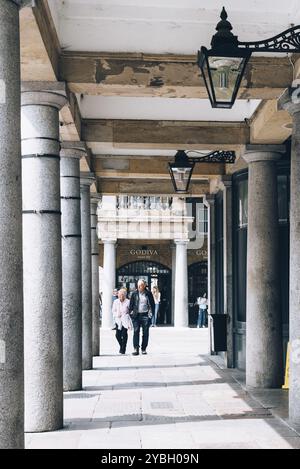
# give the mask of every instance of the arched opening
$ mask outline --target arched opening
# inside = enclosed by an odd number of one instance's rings
[[[171,299],[172,297],[172,279],[171,270],[167,267],[159,263],[151,261],[135,261],[124,265],[117,269],[117,273],[116,284],[118,288],[126,287],[130,296],[132,292],[136,289],[138,280],[140,279],[144,279],[150,289],[154,286],[158,286],[161,296],[161,302],[157,320],[157,325],[172,325]]]
[[[203,295],[204,293],[208,294],[208,265],[207,261],[202,261],[191,264],[188,268],[188,279],[189,317],[189,326],[196,326],[197,322],[198,314],[198,306],[195,304],[198,297]]]

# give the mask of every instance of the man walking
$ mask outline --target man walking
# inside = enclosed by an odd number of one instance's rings
[[[132,295],[130,301],[129,311],[132,319],[134,332],[133,338],[133,342],[134,350],[133,355],[139,355],[140,331],[141,327],[143,332],[142,341],[142,354],[147,354],[146,350],[148,345],[149,337],[149,329],[152,316],[155,310],[155,304],[154,299],[152,294],[146,287],[145,281],[141,279],[138,282],[138,288]]]

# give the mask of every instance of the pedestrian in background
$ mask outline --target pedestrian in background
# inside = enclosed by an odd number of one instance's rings
[[[116,338],[120,346],[119,353],[123,355],[126,353],[126,349],[128,338],[128,330],[133,330],[132,322],[129,313],[129,307],[130,301],[126,297],[127,291],[124,289],[120,289],[118,293],[118,298],[113,303],[112,313],[116,326],[115,328],[116,332]]]

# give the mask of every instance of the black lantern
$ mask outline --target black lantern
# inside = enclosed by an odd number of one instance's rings
[[[285,53],[290,52],[300,52],[300,26],[295,26],[267,40],[252,42],[239,42],[237,36],[233,36],[231,23],[227,19],[227,14],[224,7],[221,13],[221,19],[216,28],[217,32],[213,37],[211,43],[212,48],[208,50],[203,46],[198,53],[198,64],[201,70],[210,101],[213,108],[231,108],[234,103],[248,62],[252,52],[281,52]]]
[[[181,150],[176,153],[174,163],[169,163],[169,170],[171,177],[174,189],[176,193],[187,193],[195,164],[203,162],[210,163],[226,163],[233,164],[235,161],[235,151],[214,151],[204,155],[201,152],[195,151],[186,152]],[[201,154],[203,156],[189,158],[188,155],[189,152]]]
[[[224,7],[221,14],[221,19],[216,28],[218,32],[213,37],[211,43],[212,49],[208,50],[203,46],[199,52],[198,63],[201,70],[210,101],[213,108],[231,108],[234,104],[247,63],[251,55],[251,51],[247,49],[239,49],[237,37],[232,34],[232,26],[227,20],[227,14]]]
[[[188,190],[191,178],[195,163],[189,161],[187,154],[182,149],[176,153],[175,158],[175,163],[169,163],[169,169],[173,185],[176,193],[186,193]]]

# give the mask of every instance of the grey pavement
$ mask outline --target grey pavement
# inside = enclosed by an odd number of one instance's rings
[[[118,355],[118,347],[112,330],[101,330],[101,356],[94,358],[93,370],[83,371],[83,391],[64,393],[64,429],[55,432],[26,434],[26,448],[124,449],[128,448],[163,449],[233,449],[300,449],[300,435],[287,423],[287,391],[276,390],[259,391],[249,394],[245,389],[243,372],[225,369],[220,357],[208,357],[208,334],[206,329],[181,329],[151,327],[148,355],[132,356],[132,336],[130,335],[127,356]]]

